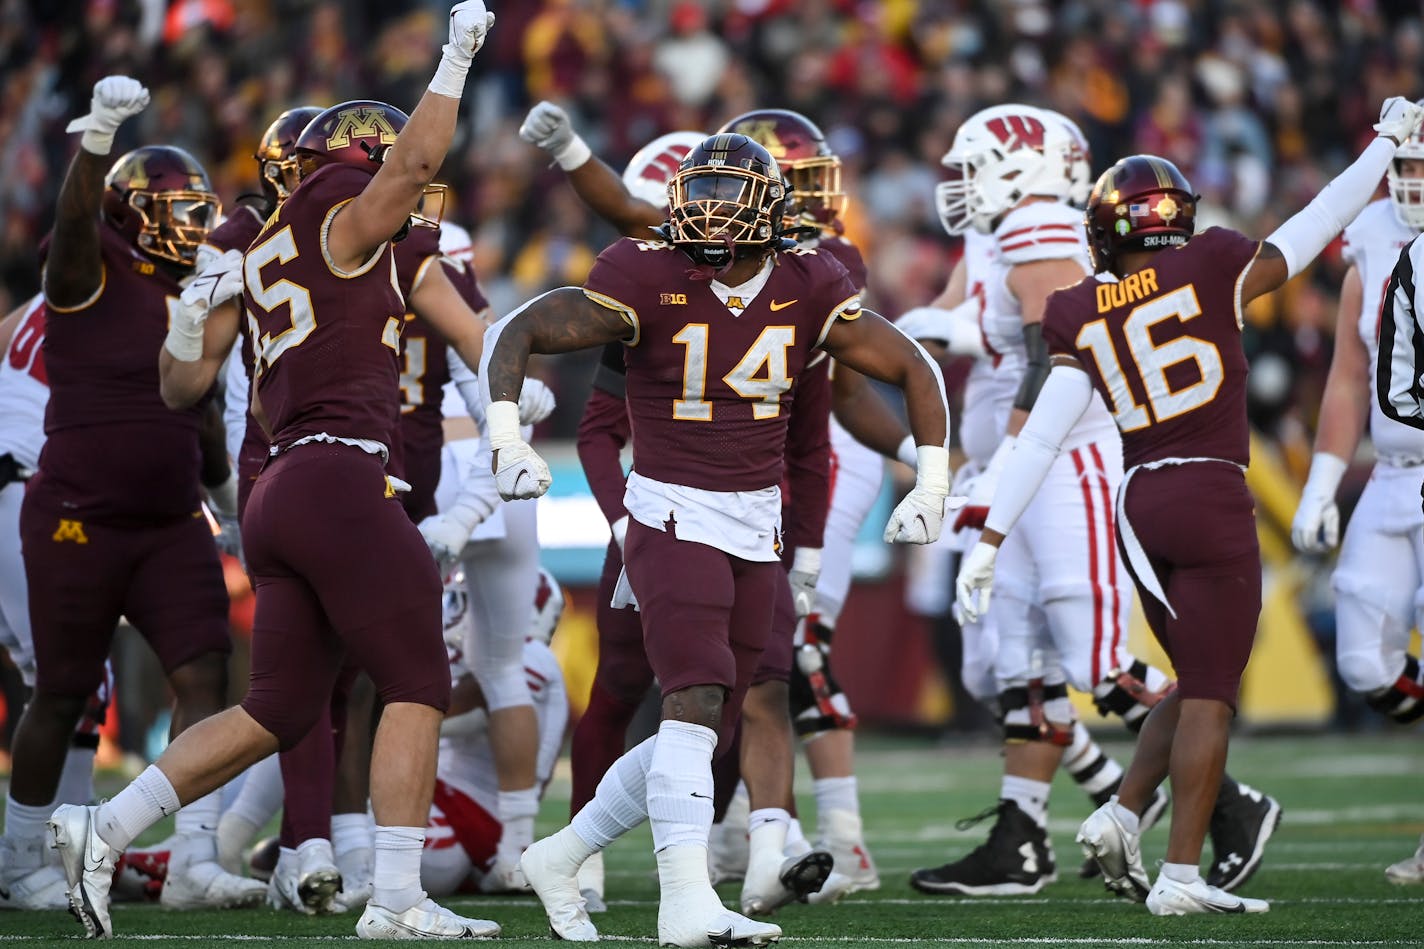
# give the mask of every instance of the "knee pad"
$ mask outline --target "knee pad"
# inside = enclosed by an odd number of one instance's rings
[[[1066,686],[1059,675],[1056,682],[1046,678],[1034,678],[1021,685],[1010,684],[999,693],[999,701],[1006,740],[1015,743],[1038,741],[1064,747],[1072,745],[1075,717]]]
[[[1414,656],[1407,656],[1402,672],[1391,685],[1376,690],[1366,695],[1367,703],[1374,709],[1400,723],[1412,723],[1424,716],[1424,678],[1419,661]]]
[[[830,661],[832,628],[814,621],[814,616],[798,624],[796,648],[789,686],[790,709],[797,736],[808,740],[822,733],[838,729],[851,730],[857,725],[857,719],[843,691],[832,675]]]
[[[513,665],[501,664],[495,668],[475,669],[474,674],[484,694],[487,708],[491,713],[508,708],[533,704],[522,663],[517,663]]]
[[[1176,688],[1176,683],[1168,679],[1164,673],[1135,658],[1127,670],[1119,670],[1095,686],[1093,692],[1093,701],[1098,712],[1104,716],[1118,715],[1132,732],[1138,733],[1151,709]]]

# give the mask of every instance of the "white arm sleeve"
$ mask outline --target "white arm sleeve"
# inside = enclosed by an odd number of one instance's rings
[[[447,347],[447,361],[451,380],[465,405],[468,414],[483,431],[485,416],[482,388],[476,375],[464,362],[453,347]]]
[[[1395,153],[1396,145],[1390,138],[1377,137],[1354,162],[1324,188],[1306,207],[1282,224],[1265,240],[1280,251],[1286,262],[1289,276],[1293,277],[1311,263],[1323,250],[1363,209],[1373,196]]]
[[[1052,368],[1001,475],[985,524],[986,528],[1005,534],[1011,530],[1031,502],[1059,453],[1062,443],[1089,406],[1093,393],[1092,385],[1085,371],[1060,364]]]

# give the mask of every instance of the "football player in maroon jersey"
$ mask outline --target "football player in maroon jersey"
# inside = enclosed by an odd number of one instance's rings
[[[359,101],[328,109],[309,124],[296,145],[303,179],[244,256],[245,307],[255,321],[254,414],[270,434],[273,447],[244,513],[244,548],[258,594],[250,687],[241,706],[221,713],[172,742],[158,762],[112,799],[98,808],[60,807],[49,821],[71,888],[71,908],[92,937],[112,933],[107,904],[115,856],[164,814],[218,787],[244,768],[305,736],[327,706],[342,654],[347,651],[369,675],[386,704],[372,750],[371,795],[376,818],[374,892],[355,928],[362,938],[464,938],[496,935],[498,924],[458,916],[428,899],[419,884],[420,859],[433,784],[439,722],[449,699],[449,677],[441,635],[440,578],[419,532],[402,511],[383,465],[399,414],[397,353],[404,306],[392,277],[392,247],[443,160],[453,136],[466,74],[493,21],[479,0],[465,0],[451,10],[448,42],[431,85],[410,117],[383,103]]]
[[[1309,264],[1368,202],[1400,143],[1414,133],[1424,109],[1399,97],[1384,102],[1374,142],[1306,207],[1262,242],[1220,227],[1194,235],[1197,196],[1178,169],[1165,159],[1139,155],[1122,160],[1101,176],[1088,203],[1085,222],[1097,274],[1050,297],[1043,325],[1053,366],[998,486],[981,541],[964,561],[957,583],[959,604],[972,619],[986,607],[999,545],[1023,512],[1095,390],[1109,407],[1122,434],[1126,472],[1118,498],[1118,546],[1131,570],[1148,622],[1179,673],[1178,688],[1151,711],[1118,794],[1083,822],[1077,839],[1097,858],[1109,888],[1145,903],[1157,915],[1215,912],[1265,912],[1269,904],[1208,886],[1197,866],[1227,755],[1229,729],[1261,606],[1261,572],[1251,498],[1243,474],[1249,459],[1245,355],[1240,338],[1245,303],[1279,287]],[[1149,885],[1138,842],[1138,817],[1165,776],[1171,776],[1174,803],[1166,863],[1155,884]]]
[[[584,286],[551,292],[517,310],[488,331],[481,379],[491,395],[488,418],[499,492],[506,498],[540,496],[550,483],[547,466],[519,437],[510,393],[518,393],[528,355],[624,342],[635,460],[624,501],[631,517],[625,541],[625,580],[641,611],[645,649],[663,690],[663,721],[657,735],[618,760],[570,827],[526,850],[523,867],[560,936],[596,939],[576,884],[577,869],[586,858],[646,817],[652,821],[662,889],[658,938],[667,945],[701,945],[710,938],[767,942],[781,930],[724,910],[707,880],[706,849],[713,808],[711,762],[719,742],[728,740],[742,699],[768,640],[781,571],[778,561],[781,476],[792,387],[818,348],[906,390],[920,464],[918,485],[894,511],[885,539],[924,543],[939,535],[948,488],[945,403],[938,371],[918,347],[875,314],[862,314],[858,292],[838,261],[782,242],[784,186],[775,158],[743,135],[721,134],[708,138],[685,158],[670,184],[669,218],[660,241],[624,239],[603,252]]]
[[[226,689],[228,599],[214,542],[202,512],[200,428],[204,406],[173,414],[160,401],[153,357],[201,242],[221,210],[205,172],[187,152],[166,146],[139,147],[111,164],[108,156],[118,125],[147,106],[148,92],[136,80],[112,75],[96,84],[89,115],[70,126],[85,133],[62,186],[44,274],[46,308],[44,356],[51,389],[46,414],[46,443],[24,499],[20,521],[37,665],[36,691],[16,734],[12,808],[6,823],[31,839],[44,834],[42,810],[51,810],[65,750],[88,697],[101,682],[113,632],[122,614],[143,634],[160,658],[176,697],[174,735],[223,710]],[[163,903],[176,908],[253,904],[263,896],[259,884],[225,873],[214,860],[218,797],[193,795],[177,822],[172,875],[163,891]]]

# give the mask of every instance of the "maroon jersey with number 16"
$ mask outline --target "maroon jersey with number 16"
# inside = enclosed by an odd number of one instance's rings
[[[766,284],[734,314],[706,282],[689,278],[689,257],[667,243],[624,238],[601,253],[583,287],[591,300],[624,313],[638,335],[626,345],[626,395],[633,435],[634,468],[640,475],[667,483],[714,491],[755,491],[781,482],[788,420],[795,395],[793,385],[835,319],[856,319],[860,312],[860,297],[841,264],[816,250],[795,250],[776,254]]]
[[[325,247],[325,233],[336,213],[371,181],[362,169],[335,164],[324,166],[305,178],[264,228],[244,257],[247,314],[254,320],[255,382],[274,446],[284,449],[303,437],[324,433],[337,437],[374,440],[389,446],[395,437],[399,411],[398,352],[406,307],[397,285],[391,242],[384,243],[356,271],[341,273],[331,263]]]
[[[1211,227],[1180,247],[1155,251],[1148,266],[1119,280],[1099,274],[1050,296],[1044,316],[1044,336],[1052,354],[1071,354],[1082,363],[1121,430],[1125,468],[1170,458],[1214,458],[1245,466],[1249,461],[1249,432],[1246,413],[1247,362],[1241,340],[1241,283],[1260,243],[1231,230]]]

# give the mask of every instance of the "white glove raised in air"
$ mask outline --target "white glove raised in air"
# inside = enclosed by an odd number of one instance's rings
[[[885,543],[929,544],[938,539],[941,533],[946,509],[956,509],[964,504],[965,498],[949,498],[948,450],[938,445],[919,445],[917,449],[918,464],[916,485],[896,507],[891,515],[883,536]]]
[[[989,605],[995,564],[998,548],[981,541],[963,558],[956,582],[956,601],[964,621],[975,622],[986,613]]]
[[[1379,136],[1392,139],[1398,145],[1410,138],[1419,128],[1421,120],[1424,116],[1424,107],[1403,97],[1396,96],[1385,100],[1381,108],[1379,120],[1373,127]]]
[[[1314,456],[1309,474],[1291,529],[1293,545],[1302,552],[1321,553],[1337,546],[1339,538],[1339,511],[1334,497],[1348,465],[1343,459],[1325,452],[1317,452]]]
[[[499,401],[489,404],[486,413],[487,430],[493,458],[492,466],[500,497],[507,501],[541,497],[553,481],[547,463],[519,435],[519,408],[514,402]]]
[[[138,81],[127,76],[113,75],[99,80],[94,86],[89,113],[71,121],[66,128],[66,133],[84,132],[80,145],[84,150],[97,155],[108,155],[111,151],[115,132],[126,119],[143,111],[149,103],[149,91]]]
[[[788,576],[797,618],[802,620],[814,610],[815,594],[821,567],[821,549],[798,547],[795,552],[791,568]]]
[[[565,110],[552,102],[541,101],[528,112],[517,134],[524,140],[548,152],[564,171],[570,171],[584,164],[591,155],[590,149],[581,137],[577,135]]]
[[[556,402],[553,392],[538,379],[527,377],[522,386],[518,403],[520,425],[535,425],[544,420],[555,410]]]
[[[431,92],[457,99],[462,96],[466,77],[474,55],[482,46],[495,21],[495,15],[487,11],[482,0],[464,0],[451,8],[449,22],[449,40],[442,49],[442,58],[429,87]]]

